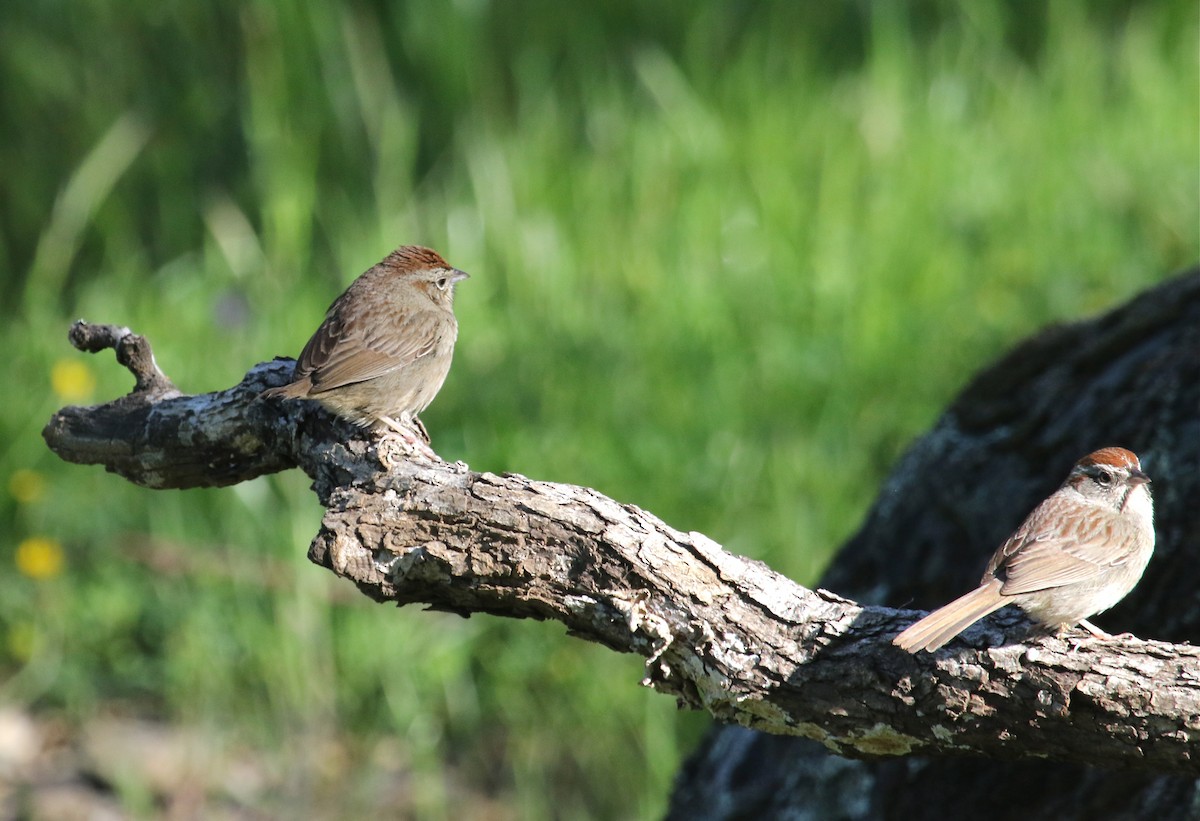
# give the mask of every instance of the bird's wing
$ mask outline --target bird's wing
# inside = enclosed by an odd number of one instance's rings
[[[998,551],[988,569],[1003,580],[1002,595],[1010,596],[1088,581],[1102,575],[1110,568],[1127,562],[1133,553],[1136,541],[1127,524],[1114,515],[1097,510],[1094,516],[1078,517],[1066,515],[1062,518],[1075,523],[1054,534],[1036,533],[1028,525],[1029,519]],[[1048,520],[1035,514],[1029,520]]]
[[[332,313],[306,345],[298,360],[297,375],[308,375],[313,385],[311,393],[315,394],[378,377],[409,364],[433,351],[447,332],[454,333],[454,322],[447,323],[444,315],[432,310],[413,312],[383,332],[372,328],[348,327]]]

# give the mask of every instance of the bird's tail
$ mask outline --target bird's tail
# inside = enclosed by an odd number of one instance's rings
[[[1010,602],[1000,594],[1001,581],[994,579],[931,613],[906,629],[893,639],[893,644],[911,653],[915,653],[920,650],[935,651],[981,618]]]

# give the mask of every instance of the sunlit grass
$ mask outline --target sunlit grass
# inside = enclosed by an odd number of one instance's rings
[[[420,817],[458,817],[484,798],[520,818],[656,817],[703,721],[639,686],[641,663],[567,637],[560,626],[375,606],[303,558],[321,514],[303,476],[290,473],[219,491],[151,492],[48,455],[37,431],[59,404],[115,398],[132,386],[108,351],[92,359],[66,346],[70,319],[122,323],[151,338],[159,364],[185,392],[226,388],[257,361],[297,352],[338,290],[399,243],[428,243],[473,275],[459,290],[460,340],[453,372],[425,419],[443,456],[475,467],[593,486],[810,584],[860,520],[887,469],[978,367],[1036,328],[1103,310],[1197,258],[1200,102],[1194,4],[1135,5],[1118,20],[1086,17],[1083,5],[1052,4],[1036,49],[1013,41],[1001,4],[979,3],[933,24],[894,8],[863,22],[862,39],[835,49],[812,32],[844,32],[839,22],[783,6],[749,15],[668,5],[627,21],[593,11],[610,38],[561,41],[557,12],[419,7],[378,17],[336,4],[176,10],[175,60],[123,38],[97,5],[61,21],[13,20],[0,52],[27,94],[72,101],[54,112],[74,123],[58,143],[13,136],[29,180],[9,219],[43,213],[37,239],[0,248],[15,263],[1,281],[14,392],[0,408],[1,550],[11,568],[30,538],[61,544],[63,562],[45,582],[16,571],[0,577],[4,695],[84,719],[112,699],[276,751],[295,794],[325,808],[369,806],[370,777],[328,768],[314,739],[342,738],[366,764],[382,749],[406,770],[408,803]],[[88,41],[117,94],[74,72],[73,44]],[[13,42],[36,31],[44,46],[35,52]],[[45,610],[45,583],[64,592]]]

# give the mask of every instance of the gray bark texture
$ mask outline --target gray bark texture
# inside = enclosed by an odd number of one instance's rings
[[[479,472],[426,455],[394,435],[370,435],[330,416],[313,403],[259,399],[260,391],[288,380],[290,361],[258,364],[237,386],[211,394],[184,396],[156,368],[148,342],[122,327],[76,323],[69,338],[81,351],[113,348],[138,381],[133,393],[103,406],[59,410],[42,432],[51,449],[69,461],[100,465],[148,489],[217,486],[296,466],[307,472],[326,514],[308,555],[379,601],[418,602],[448,611],[560,620],[573,635],[646,657],[645,684],[736,727],[716,729],[682,774],[671,811],[677,818],[808,817],[874,817],[899,812],[898,796],[961,789],[966,776],[942,770],[1086,773],[1083,764],[1111,768],[1096,780],[1099,789],[1126,779],[1139,800],[1152,800],[1151,786],[1194,802],[1200,766],[1200,650],[1182,642],[1196,635],[1197,469],[1200,462],[1200,272],[1192,272],[1094,321],[1048,330],[982,374],[900,463],[864,526],[828,572],[825,590],[809,591],[754,561],[730,554],[702,534],[678,532],[646,512],[582,487]],[[1032,636],[1020,614],[1003,612],[935,655],[912,656],[890,645],[891,638],[920,614],[898,606],[940,604],[973,584],[992,549],[1081,454],[1110,443],[1137,450],[1155,480],[1160,548],[1141,587],[1101,624],[1155,639]],[[945,758],[939,765],[912,758],[917,752]]]
[[[1154,479],[1157,543],[1155,555],[1138,587],[1119,606],[1093,620],[1106,629],[1178,643],[1200,639],[1200,279],[1195,269],[1098,318],[1044,330],[979,374],[924,437],[914,444],[890,476],[860,531],[840,550],[821,583],[866,605],[935,608],[973,587],[993,550],[1037,503],[1055,488],[1075,459],[1101,446],[1119,444],[1137,452]],[[991,819],[1200,819],[1200,784],[1194,771],[1136,767],[1112,760],[1087,767],[1081,758],[1058,755],[1059,730],[1042,718],[1013,721],[1002,733],[1008,745],[1040,737],[1036,756],[1007,762],[975,755],[911,756],[868,761],[840,758],[812,741],[715,725],[678,777],[670,819]],[[981,703],[995,708],[993,672],[976,667],[975,649],[995,642],[992,620],[937,652],[938,666],[909,676],[914,710],[933,726],[968,720]],[[1000,698],[1046,702],[1049,714],[1062,709],[1076,722],[1095,722],[1098,703],[1127,687],[1142,688],[1155,676],[1119,673],[1089,651],[1088,657],[1044,671],[1055,687],[1025,666]],[[1186,742],[1196,760],[1200,737],[1193,724]],[[1140,747],[1139,731],[1131,728],[1121,742]]]

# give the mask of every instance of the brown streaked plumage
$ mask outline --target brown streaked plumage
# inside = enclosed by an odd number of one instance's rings
[[[366,427],[386,426],[408,435],[405,426],[415,425],[425,435],[416,415],[427,407],[439,391],[450,368],[458,327],[452,308],[456,284],[467,276],[430,249],[418,246],[402,246],[359,277],[329,307],[325,319],[299,355],[291,383],[264,391],[263,397],[315,399],[336,414]]]
[[[1061,488],[1040,504],[992,557],[978,588],[933,612],[900,633],[892,642],[908,652],[935,651],[982,617],[1008,604],[1016,604],[1038,623],[1061,630],[1079,625],[1098,636],[1107,636],[1086,619],[1113,606],[1132,590],[1140,578],[1153,551],[1154,539],[1152,501],[1148,488],[1149,480],[1135,454],[1122,448],[1109,447],[1088,454],[1075,465]]]

